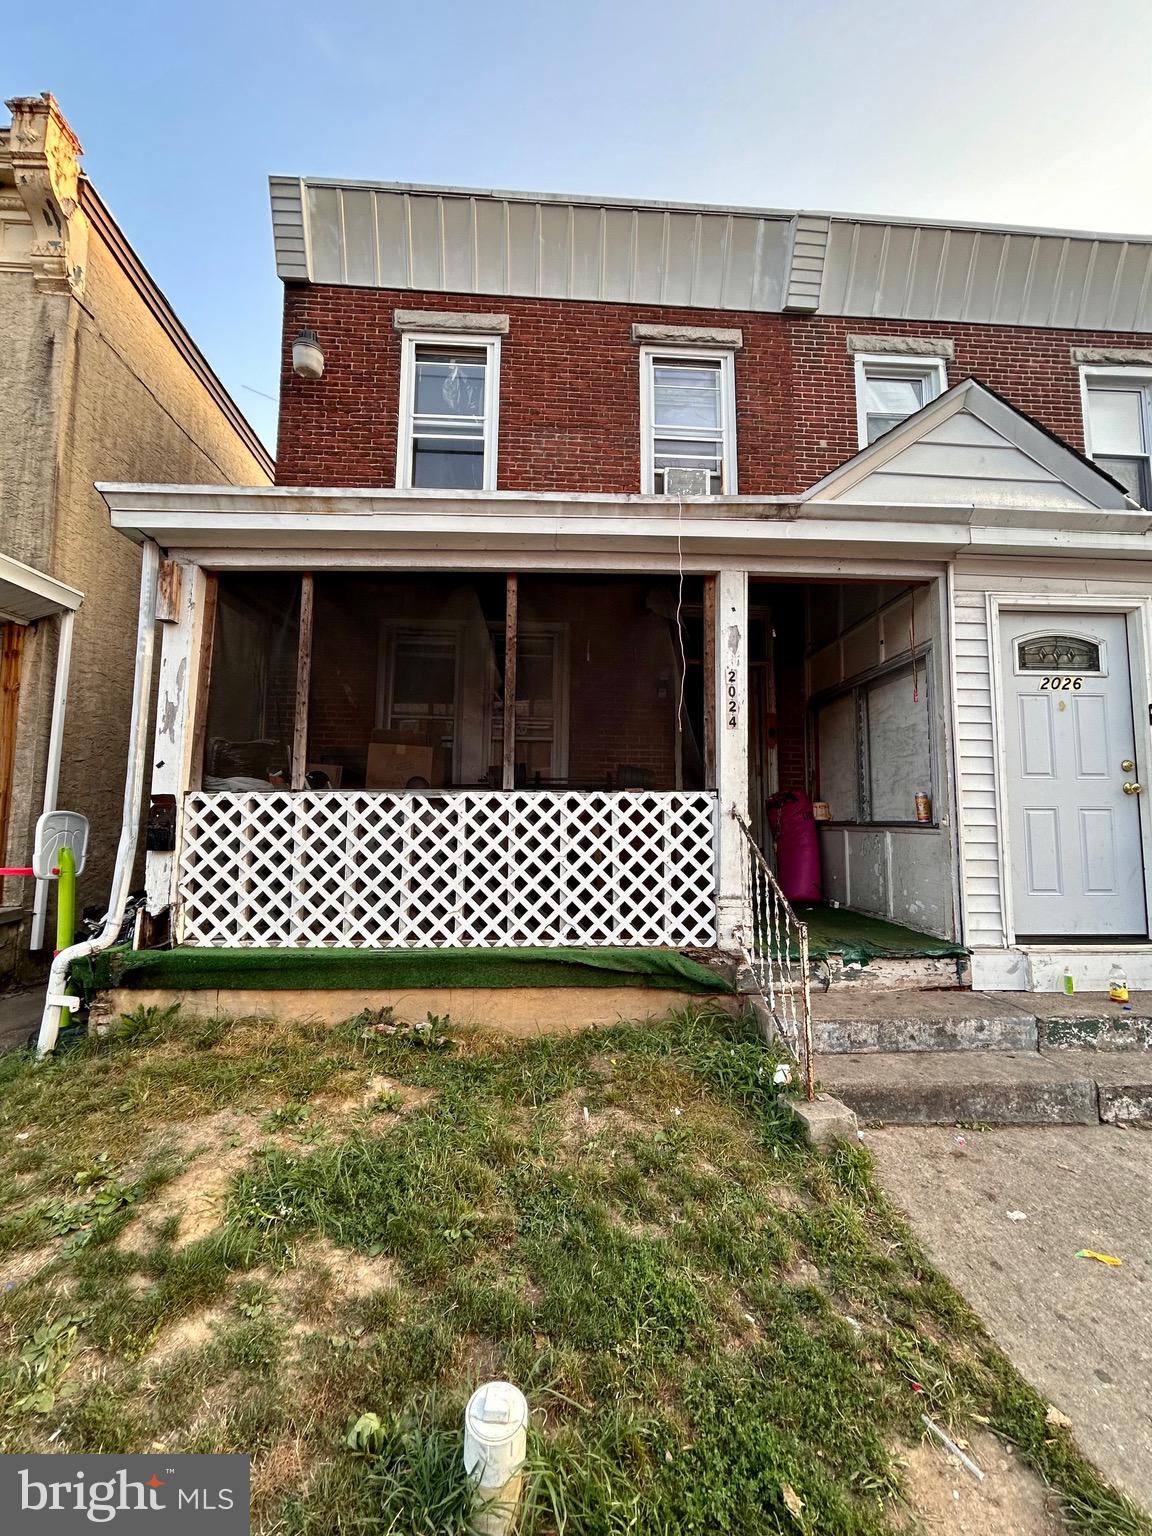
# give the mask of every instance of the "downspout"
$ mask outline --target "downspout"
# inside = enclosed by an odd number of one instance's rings
[[[71,946],[56,955],[50,971],[45,1004],[37,1044],[37,1057],[42,1058],[56,1047],[69,970],[73,962],[110,948],[118,937],[128,901],[138,839],[148,747],[149,712],[154,653],[159,562],[159,547],[152,539],[143,540],[140,593],[129,745],[121,829],[104,927],[95,938]]]

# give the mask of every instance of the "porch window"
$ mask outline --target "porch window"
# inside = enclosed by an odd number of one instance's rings
[[[1082,374],[1086,449],[1097,464],[1121,484],[1141,506],[1149,507],[1152,487],[1152,373],[1148,370],[1126,370],[1111,374],[1085,369]]]
[[[391,630],[385,669],[387,696],[382,723],[382,732],[396,732],[400,738],[420,738],[432,758],[432,772],[423,772],[424,763],[413,761],[412,779],[424,781],[420,787],[453,782],[459,663],[459,635],[452,631],[412,629]]]
[[[945,363],[942,357],[910,360],[887,356],[856,355],[856,389],[859,444],[865,448],[944,392],[946,385]]]
[[[522,628],[518,634],[516,693],[516,761],[518,772],[522,766],[526,782],[560,779],[566,775],[567,752],[560,729],[566,702],[563,696],[566,677],[564,633],[558,626],[549,629]],[[504,706],[502,693],[494,699],[491,715],[491,761],[500,761],[504,736]],[[504,654],[504,632],[502,628],[492,630],[494,654]]]
[[[496,487],[496,461],[499,337],[463,338],[458,342],[406,333],[403,342],[397,483],[400,488],[490,490]]]
[[[735,418],[733,359],[731,352],[676,354],[641,348],[642,488],[648,494],[665,494],[665,471],[671,468],[703,469],[708,475],[709,495],[723,495],[736,493]]]
[[[914,662],[887,669],[820,703],[816,709],[815,732],[818,761],[819,797],[829,804],[832,819],[837,822],[898,824],[916,822],[916,794],[928,794],[935,804],[928,654]]]

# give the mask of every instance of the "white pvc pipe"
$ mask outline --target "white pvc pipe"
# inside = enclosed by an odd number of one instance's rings
[[[146,765],[149,754],[149,711],[155,640],[159,550],[156,542],[146,539],[143,544],[132,704],[122,822],[104,928],[95,938],[73,945],[57,954],[51,966],[36,1052],[39,1058],[55,1049],[63,1004],[58,1000],[63,996],[70,966],[75,961],[113,946],[119,934],[130,891],[141,817]]]
[[[44,813],[56,810],[63,745],[63,737],[70,672],[74,624],[74,611],[66,609],[59,616],[56,668],[43,805]],[[30,949],[34,951],[43,947],[45,931],[49,882],[45,879],[36,881]]]

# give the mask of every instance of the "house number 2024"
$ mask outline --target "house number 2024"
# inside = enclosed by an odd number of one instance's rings
[[[1083,680],[1080,676],[1063,675],[1065,676],[1041,677],[1039,684],[1040,691],[1066,691],[1073,690],[1078,691],[1082,688]]]
[[[726,716],[727,728],[736,729],[738,725],[738,690],[737,686],[738,674],[736,669],[727,669],[726,674]]]

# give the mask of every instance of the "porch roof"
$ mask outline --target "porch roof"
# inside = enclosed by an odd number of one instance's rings
[[[0,554],[0,618],[26,624],[59,612],[77,610],[83,601],[83,593],[7,555]]]
[[[356,555],[439,566],[466,555],[470,564],[506,566],[509,552],[529,565],[555,561],[630,566],[638,559],[682,554],[687,568],[700,569],[782,555],[945,560],[960,554],[1152,557],[1152,513],[1127,506],[1034,505],[1006,508],[967,502],[882,503],[853,499],[851,490],[831,503],[787,497],[720,497],[678,502],[661,496],[521,492],[138,485],[103,483],[97,487],[110,510],[112,526],[138,540],[150,537],[165,548],[186,550],[209,562],[266,566],[299,564],[356,565]]]

